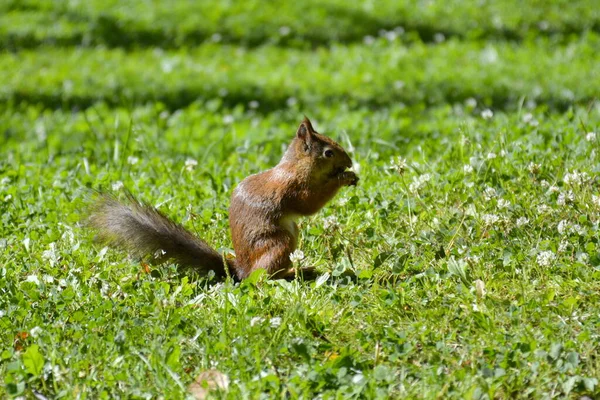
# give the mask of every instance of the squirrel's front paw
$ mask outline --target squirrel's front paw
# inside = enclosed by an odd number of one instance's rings
[[[345,171],[340,174],[339,178],[345,186],[356,186],[359,180],[358,176],[352,171]]]

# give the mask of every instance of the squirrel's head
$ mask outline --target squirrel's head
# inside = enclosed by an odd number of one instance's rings
[[[319,133],[314,130],[309,119],[305,117],[301,123],[296,133],[296,136],[290,147],[289,152],[291,150],[295,159],[300,162],[306,162],[310,168],[311,175],[316,178],[327,178],[336,179],[344,174],[345,171],[353,166],[351,159],[344,149],[336,142],[330,138]]]

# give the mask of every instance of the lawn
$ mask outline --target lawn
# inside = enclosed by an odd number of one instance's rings
[[[186,398],[189,386],[203,371],[217,371],[228,383],[227,389],[212,393],[217,398],[470,398],[595,398],[600,395],[600,129],[600,11],[595,1],[457,1],[366,1],[246,2],[7,0],[0,5],[0,398]],[[319,131],[337,139],[351,154],[360,180],[358,187],[345,188],[318,215],[300,220],[302,265],[315,265],[321,274],[317,281],[273,281],[258,273],[240,283],[211,281],[171,264],[152,266],[95,242],[84,221],[97,189],[123,195],[128,189],[220,250],[231,251],[227,211],[232,190],[244,177],[275,166],[305,114]]]

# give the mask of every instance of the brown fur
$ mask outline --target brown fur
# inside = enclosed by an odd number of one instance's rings
[[[250,176],[241,182],[233,192],[229,213],[229,218],[233,244],[236,255],[235,260],[225,260],[218,252],[152,207],[138,202],[130,195],[127,204],[120,203],[111,195],[102,195],[92,211],[89,222],[97,231],[100,240],[123,248],[138,256],[158,255],[157,261],[172,260],[181,265],[194,268],[203,274],[211,270],[219,277],[225,276],[228,269],[234,272],[237,278],[243,279],[255,270],[263,268],[275,278],[292,278],[294,273],[289,255],[297,248],[298,230],[295,218],[314,214],[333,198],[341,186],[356,185],[358,178],[354,173],[346,170],[352,166],[351,160],[342,147],[331,139],[316,132],[306,117],[300,125],[295,137],[278,165],[267,171]],[[305,273],[313,272],[309,267]]]
[[[152,261],[158,263],[171,260],[180,265],[193,268],[204,274],[211,270],[219,277],[226,277],[225,265],[232,262],[228,260],[224,262],[223,257],[203,241],[194,236],[182,226],[172,221],[150,205],[138,202],[129,192],[125,203],[120,202],[112,195],[102,194],[92,208],[88,222],[97,232],[97,239],[105,243],[122,248],[137,257],[152,257]]]
[[[258,268],[264,268],[271,274],[286,272],[291,273],[290,254],[296,249],[298,236],[296,222],[289,223],[295,232],[291,232],[282,226],[282,221],[293,216],[307,216],[316,213],[332,198],[342,186],[356,184],[358,179],[354,173],[344,171],[352,166],[351,160],[341,146],[331,139],[316,132],[306,117],[298,129],[297,134],[279,164],[272,169],[249,177],[242,181],[233,193],[229,213],[233,244],[236,253],[235,268],[240,278],[244,278]],[[325,158],[323,153],[327,148],[335,152],[332,158]],[[262,256],[266,251],[270,256],[267,264]]]

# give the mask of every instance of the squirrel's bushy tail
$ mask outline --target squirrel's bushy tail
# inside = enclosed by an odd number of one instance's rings
[[[122,248],[135,256],[141,257],[150,256],[157,262],[171,260],[181,266],[190,267],[203,274],[213,271],[217,277],[226,277],[225,259],[206,243],[192,234],[179,224],[172,221],[153,207],[138,201],[129,193],[126,202],[120,202],[112,195],[101,193],[92,208],[87,222],[96,230],[98,239],[107,244]]]

